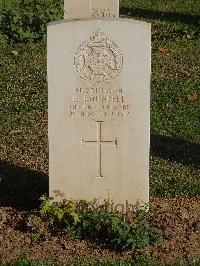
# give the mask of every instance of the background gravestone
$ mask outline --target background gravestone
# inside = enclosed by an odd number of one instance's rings
[[[48,75],[49,97],[49,149],[50,193],[54,190],[60,190],[65,193],[68,198],[90,200],[97,198],[114,200],[114,202],[124,204],[126,200],[133,204],[138,200],[145,202],[149,202],[149,143],[150,63],[151,44],[150,39],[150,24],[131,20],[111,20],[100,19],[96,20],[86,19],[85,20],[51,23],[48,27]],[[123,39],[121,36],[120,32],[123,32]]]
[[[69,0],[65,0],[64,3],[64,18],[67,19],[81,18],[94,17],[101,17],[108,18],[119,17],[119,0],[74,0],[76,1]]]

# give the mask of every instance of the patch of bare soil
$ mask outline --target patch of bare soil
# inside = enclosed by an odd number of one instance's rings
[[[170,263],[182,260],[190,261],[194,259],[200,259],[200,197],[196,198],[185,198],[167,199],[155,198],[151,201],[153,205],[152,209],[150,211],[150,223],[156,230],[156,231],[165,236],[165,240],[159,245],[151,246],[149,249],[151,256],[156,260]]]
[[[0,260],[13,260],[24,257],[30,260],[39,261],[47,261],[54,260],[62,262],[71,262],[80,259],[89,259],[96,258],[104,260],[105,258],[116,259],[124,259],[129,260],[135,255],[131,252],[119,252],[113,251],[104,245],[84,240],[73,239],[67,235],[67,231],[57,232],[50,232],[38,217],[38,211],[18,211],[12,208],[2,206],[0,209]],[[185,259],[186,260],[200,259],[200,198],[185,198],[169,199],[151,198],[151,206],[149,214],[149,220],[152,227],[160,234],[164,236],[164,240],[160,243],[149,247],[149,253],[155,260],[165,262],[172,262]]]

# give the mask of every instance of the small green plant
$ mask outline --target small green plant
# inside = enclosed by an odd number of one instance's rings
[[[138,209],[135,211],[131,211],[126,216],[112,208],[113,205],[106,201],[102,205],[98,205],[96,200],[89,202],[82,200],[66,200],[63,194],[59,191],[55,191],[55,196],[60,197],[59,201],[55,201],[55,199],[44,196],[41,199],[40,213],[50,226],[54,228],[61,228],[65,227],[70,234],[77,237],[84,238],[86,237],[99,238],[111,243],[112,247],[117,249],[134,251],[142,249],[148,246],[155,237],[151,231],[147,219],[147,214],[145,210]]]
[[[165,37],[169,39],[169,38],[173,39],[179,37],[179,38],[194,39],[199,38],[200,33],[199,28],[191,25],[189,25],[182,23],[170,23],[172,24],[168,24],[167,29],[167,34],[166,32]]]

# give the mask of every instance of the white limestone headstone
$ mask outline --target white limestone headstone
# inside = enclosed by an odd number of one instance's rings
[[[117,203],[123,204],[127,201],[132,204],[136,203],[138,200],[147,203],[149,199],[149,140],[150,132],[149,128],[150,112],[150,59],[151,55],[150,24],[132,20],[124,20],[87,19],[81,20],[64,21],[48,24],[48,65],[49,119],[49,159],[50,193],[54,190],[60,190],[65,193],[67,198],[91,200],[95,199],[110,199]]]
[[[69,0],[64,0],[64,18],[67,19],[81,18],[98,17],[108,18],[119,17],[119,0]]]

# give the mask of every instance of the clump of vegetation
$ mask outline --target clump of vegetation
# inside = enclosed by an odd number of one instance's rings
[[[156,240],[157,238],[149,226],[147,219],[147,212],[143,209],[135,208],[135,210],[131,210],[125,215],[113,209],[113,205],[105,200],[104,204],[98,205],[96,200],[89,202],[82,200],[66,200],[63,194],[59,191],[55,191],[55,196],[60,197],[60,201],[55,201],[55,199],[44,196],[41,199],[40,213],[47,223],[54,228],[66,228],[71,235],[81,238],[89,237],[96,239],[102,239],[111,244],[113,248],[120,250],[128,250],[137,251],[143,249],[148,246],[151,242]]]
[[[4,0],[0,0],[0,45],[3,46],[9,43],[17,43],[22,42],[22,43],[39,41],[46,37],[47,23],[58,20],[63,19],[64,15],[64,1],[62,0]],[[127,17],[144,20],[153,23],[152,32],[152,39],[154,40],[173,39],[180,38],[192,40],[198,39],[200,35],[199,26],[199,16],[195,15],[198,13],[199,5],[193,0],[191,3],[183,5],[178,2],[176,4],[172,3],[167,5],[162,3],[162,1],[154,4],[141,1],[128,1],[124,0],[120,2],[120,13],[121,17]],[[172,11],[176,5],[183,13],[174,17],[172,12],[169,13],[164,10],[167,8]],[[148,11],[149,12],[143,11],[144,4]],[[184,14],[188,8],[190,14]],[[196,10],[194,7],[196,4]],[[165,22],[167,19],[168,23]]]
[[[40,40],[44,37],[46,33],[47,23],[53,21],[63,18],[63,0],[53,1],[55,0],[12,0],[8,1],[4,0],[0,2],[0,42],[4,44],[6,42],[10,43],[13,42],[23,42],[36,41]]]

